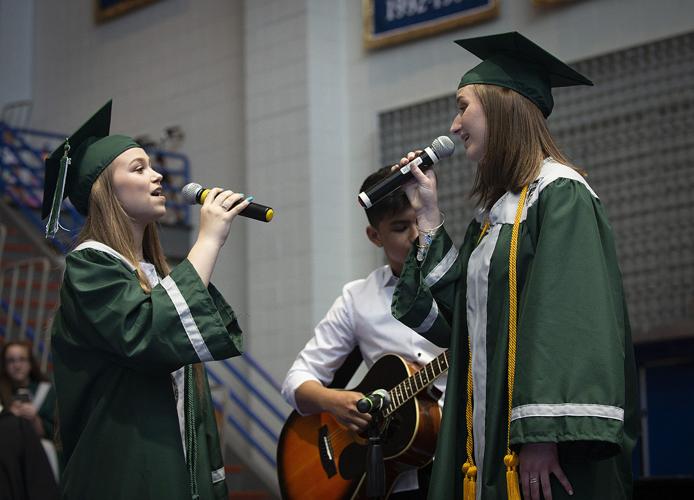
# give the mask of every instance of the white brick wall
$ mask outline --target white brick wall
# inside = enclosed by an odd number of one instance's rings
[[[70,132],[78,126],[109,98],[114,98],[111,132],[133,135],[148,134],[157,140],[166,126],[179,124],[187,135],[181,151],[190,157],[193,178],[204,184],[243,188],[245,179],[244,148],[245,143],[243,89],[243,6],[241,1],[202,0],[191,2],[173,0],[160,2],[100,25],[93,21],[93,3],[80,0],[39,1],[35,5],[34,63],[33,68],[34,126],[41,129]],[[213,278],[238,311],[245,310],[245,232],[248,222],[235,223]]]
[[[31,98],[31,85],[32,75],[31,71],[33,32],[33,0],[25,0],[21,2],[0,0],[0,68],[3,68],[0,80],[0,109],[8,103]]]

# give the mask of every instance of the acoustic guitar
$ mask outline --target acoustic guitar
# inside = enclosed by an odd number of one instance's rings
[[[329,413],[301,416],[295,411],[290,414],[281,431],[277,452],[278,476],[282,498],[286,500],[312,499],[329,500],[365,499],[367,438],[344,427]],[[440,406],[425,389],[449,368],[447,350],[420,369],[396,355],[388,354],[377,361],[353,390],[366,394],[378,389],[388,389],[391,402],[377,415],[381,422],[382,444],[386,478],[386,499],[390,494],[394,481],[402,471],[427,465],[434,455],[441,418]]]

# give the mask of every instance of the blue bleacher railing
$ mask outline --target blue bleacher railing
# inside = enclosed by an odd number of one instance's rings
[[[239,380],[243,386],[261,402],[280,422],[284,422],[287,415],[282,412],[253,384],[245,377],[241,371],[228,360],[222,360],[221,362],[224,367]],[[241,358],[247,362],[249,355],[244,354]]]
[[[224,384],[221,378],[216,375],[212,370],[208,369],[207,372],[211,380],[215,383],[225,388],[227,394],[234,403],[260,427],[273,443],[273,447],[278,442],[278,435],[263,421],[261,417],[246,404],[238,395],[235,391]],[[263,444],[254,437],[231,412],[226,417],[229,424],[237,429],[246,442],[260,454],[271,467],[276,468],[276,461],[274,457],[274,453],[270,453]],[[213,398],[215,406],[222,414],[224,413],[222,403],[217,398]]]
[[[65,137],[59,134],[23,128],[14,128],[0,121],[0,193],[43,233],[44,225],[40,217],[41,202],[43,198],[44,158],[58,147]],[[162,222],[169,225],[190,225],[190,206],[182,202],[179,194],[181,189],[190,179],[190,169],[188,157],[179,153],[153,148],[146,148],[154,167],[164,175],[162,184],[167,200],[167,215]],[[83,223],[83,217],[66,199],[61,214],[61,224],[68,232],[60,231],[57,239],[51,240],[60,253],[67,253]]]
[[[0,121],[0,197],[17,210],[43,234],[45,229],[40,215],[43,192],[44,158],[65,140],[65,135],[25,128],[17,128]],[[153,148],[146,148],[154,167],[164,175],[162,183],[167,199],[167,215],[162,224],[190,226],[190,207],[180,200],[180,188],[190,181],[190,168],[188,158],[179,153]],[[267,409],[276,421],[273,425],[267,422],[245,402],[243,398],[209,367],[207,373],[214,384],[224,388],[226,396],[260,429],[274,447],[278,439],[278,422],[283,424],[289,412],[280,410],[263,391],[250,381],[238,367],[227,359],[220,363],[234,379]],[[59,231],[59,237],[52,241],[56,250],[65,255],[71,248],[84,219],[66,199],[61,214],[61,225],[69,231]],[[270,450],[251,434],[250,429],[246,428],[234,414],[226,415],[227,423],[237,430],[240,436],[267,461],[270,466],[275,467],[274,449]],[[239,358],[269,386],[271,392],[280,393],[280,386],[264,368],[249,354],[245,353]],[[6,312],[10,309],[9,304],[0,297],[0,309]],[[27,328],[27,338],[36,339],[35,329]],[[11,321],[19,325],[23,319],[13,312]],[[214,400],[217,409],[222,410],[223,406],[220,401]],[[0,324],[0,338],[4,333],[4,327]]]
[[[0,298],[0,309],[6,314],[11,314],[11,320],[16,326],[20,326],[22,323],[22,318],[18,313],[14,312],[10,312],[10,306],[8,302]],[[26,336],[29,340],[33,342],[36,336],[34,330],[31,326],[26,326]],[[4,337],[6,332],[6,328],[4,324],[0,323],[0,337]]]

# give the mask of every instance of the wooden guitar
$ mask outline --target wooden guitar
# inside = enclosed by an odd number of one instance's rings
[[[312,499],[329,500],[341,500],[365,498],[365,472],[367,448],[367,438],[342,426],[330,413],[302,416],[293,411],[282,428],[277,451],[278,477],[282,498],[286,500]],[[423,467],[430,462],[434,454],[441,417],[440,408],[434,398],[424,391],[436,378],[448,370],[448,355],[446,351],[419,370],[397,355],[388,354],[378,360],[353,390],[366,394],[378,389],[388,389],[391,403],[380,411],[383,453],[386,476],[386,499],[389,495],[395,480],[403,470]]]

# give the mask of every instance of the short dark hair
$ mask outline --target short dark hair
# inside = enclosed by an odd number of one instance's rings
[[[386,217],[397,214],[411,207],[408,197],[402,189],[398,188],[365,211],[368,220],[371,226],[376,227]],[[368,176],[363,182],[360,188],[359,192],[365,191],[390,175],[392,166],[386,166]]]

